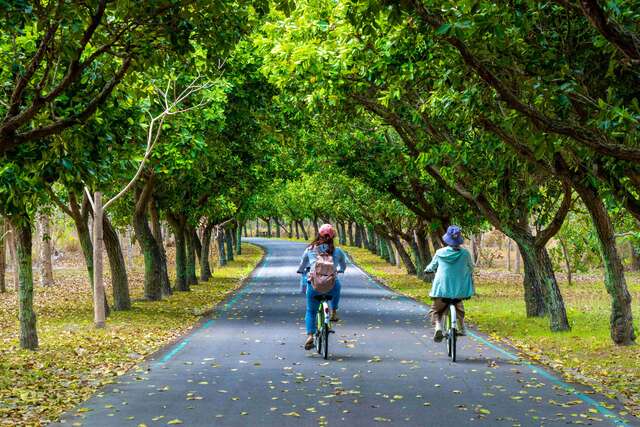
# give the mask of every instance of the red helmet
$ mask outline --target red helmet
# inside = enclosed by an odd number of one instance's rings
[[[334,227],[330,224],[323,224],[319,229],[319,235],[323,237],[326,236],[332,238],[336,237],[336,233]]]

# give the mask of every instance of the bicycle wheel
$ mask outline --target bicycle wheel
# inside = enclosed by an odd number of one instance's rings
[[[457,343],[457,338],[456,329],[452,328],[450,332],[450,336],[449,341],[450,342],[449,346],[451,350],[450,351],[450,355],[452,362],[456,362],[457,351],[456,347]]]
[[[443,317],[445,317],[444,322],[444,331],[447,342],[447,354],[450,358],[452,355],[452,347],[451,334],[452,336],[451,320],[449,315],[447,311],[446,313],[443,314]]]
[[[322,332],[324,325],[324,314],[321,308],[320,309],[317,314],[317,319],[316,342],[316,347],[318,354],[322,354],[323,344],[323,336]]]
[[[328,351],[329,333],[329,329],[328,325],[324,325],[323,330],[322,328],[323,344],[323,355],[324,359],[328,359]]]

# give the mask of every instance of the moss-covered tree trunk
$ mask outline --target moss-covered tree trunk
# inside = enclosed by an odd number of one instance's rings
[[[144,286],[144,296],[147,300],[154,301],[162,299],[161,274],[161,253],[157,242],[153,235],[149,224],[148,211],[149,202],[153,188],[153,179],[148,179],[144,186],[136,191],[136,205],[133,217],[133,223],[137,239],[142,250],[145,265]]]
[[[195,230],[194,228],[187,224],[185,228],[186,257],[187,282],[189,286],[198,284],[196,272],[196,243],[194,238]]]
[[[124,258],[116,230],[113,227],[107,216],[103,214],[103,232],[104,246],[107,253],[110,267],[113,297],[114,301],[113,309],[117,310],[129,310],[131,307],[131,303],[127,273]]]
[[[33,285],[32,262],[32,235],[31,222],[26,214],[20,218],[13,218],[11,223],[16,234],[16,254],[18,262],[19,274],[19,289],[18,298],[20,333],[20,347],[24,349],[34,350],[38,348],[38,339],[36,327],[36,316],[33,305]]]
[[[295,233],[296,239],[300,239],[300,235],[299,226],[298,222],[295,220],[291,221],[294,223],[295,227]]]
[[[634,271],[640,271],[640,248],[635,245],[632,244],[631,249],[631,270]]]
[[[161,288],[163,296],[168,296],[172,294],[172,291],[170,281],[168,274],[168,268],[166,252],[164,245],[164,238],[160,218],[160,214],[158,208],[158,204],[156,200],[152,199],[149,205],[149,211],[151,219],[151,227],[152,233],[160,251],[160,266]]]
[[[387,260],[390,264],[395,265],[397,264],[395,253],[393,246],[390,239],[386,237],[382,239],[381,239],[385,248],[386,249],[384,249],[387,255]]]
[[[232,230],[228,227],[227,227],[224,232],[225,236],[226,250],[226,256],[228,261],[233,261],[234,259],[234,255],[233,251],[234,249],[233,240],[232,236],[233,236]],[[277,224],[277,220],[275,226],[279,228]]]
[[[5,219],[2,217],[0,217],[0,293],[6,293],[6,237],[6,232]]]
[[[218,247],[218,263],[220,267],[226,265],[227,261],[226,253],[225,248],[225,244],[224,229],[218,229],[216,235],[216,239]]]
[[[189,286],[187,281],[186,252],[185,234],[184,225],[180,219],[173,215],[167,213],[167,218],[174,234],[176,252],[175,256],[176,278],[175,284],[174,286],[176,291],[189,291]]]
[[[240,224],[236,229],[236,242],[235,240],[236,247],[236,251],[237,255],[242,255],[242,234],[241,236],[242,225]]]
[[[583,182],[574,183],[574,187],[582,199],[590,214],[599,239],[600,248],[605,270],[605,286],[611,298],[610,332],[612,340],[618,345],[629,345],[635,342],[635,334],[631,304],[631,296],[628,290],[624,273],[623,265],[616,246],[615,231],[608,212],[603,202],[595,190]]]
[[[197,262],[200,263],[200,257],[202,253],[202,243],[198,234],[197,228],[195,227],[190,227],[195,251],[195,254],[197,258]]]
[[[523,281],[525,308],[527,317],[541,317],[546,316],[547,312],[543,294],[542,285],[539,279],[539,273],[540,263],[538,259],[532,242],[524,242],[520,239],[514,239],[522,254],[524,267],[524,276]]]
[[[203,236],[201,244],[200,261],[200,281],[207,281],[211,278],[212,274],[209,257],[210,257],[210,250],[211,238],[214,224],[208,223],[205,227],[203,231]]]
[[[379,243],[376,238],[377,237],[373,229],[373,226],[369,225],[368,225],[366,229],[367,237],[368,235],[367,239],[369,243],[368,248],[371,252],[376,254],[380,254],[379,247]]]

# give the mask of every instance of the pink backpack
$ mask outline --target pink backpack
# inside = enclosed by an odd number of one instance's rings
[[[332,255],[327,253],[321,253],[316,249],[317,258],[314,269],[310,272],[309,279],[314,290],[319,293],[326,293],[332,290],[336,282],[337,272]]]

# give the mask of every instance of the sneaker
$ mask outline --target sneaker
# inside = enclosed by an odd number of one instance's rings
[[[433,339],[436,342],[440,342],[442,341],[444,337],[443,332],[441,329],[436,329]]]
[[[314,340],[313,336],[309,336],[306,341],[304,345],[305,350],[311,350],[314,346]]]

